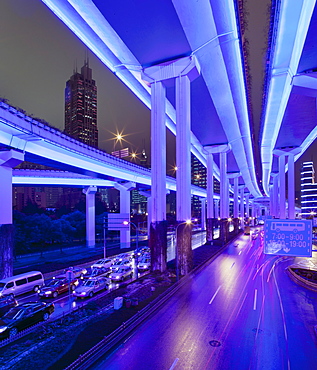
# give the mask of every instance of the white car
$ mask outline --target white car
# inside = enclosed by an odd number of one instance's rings
[[[101,259],[94,263],[91,267],[92,269],[96,268],[100,268],[102,267],[106,268],[110,268],[113,263],[113,261],[112,260],[107,258],[108,259]]]
[[[139,271],[144,271],[149,269],[151,265],[151,258],[149,257],[142,257],[139,262],[137,266]]]
[[[132,258],[130,253],[122,253],[124,254],[117,255],[114,259],[114,263],[119,262],[123,260],[127,260],[131,261]]]
[[[131,263],[130,260],[125,259],[125,260],[120,261],[115,263],[115,264],[111,266],[111,270],[114,271],[115,271],[124,266],[128,266],[131,267]]]
[[[100,277],[101,278],[96,277],[98,278],[92,278],[85,280],[85,281],[82,286],[77,287],[73,293],[75,297],[82,298],[92,297],[93,295],[102,290],[107,289],[110,284],[110,282],[108,279]]]
[[[111,273],[110,276],[109,276],[112,281],[121,281],[127,278],[132,278],[133,274],[132,268],[129,266],[122,266],[116,271]]]

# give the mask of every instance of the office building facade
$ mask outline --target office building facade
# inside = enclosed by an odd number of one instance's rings
[[[313,162],[303,162],[301,169],[301,208],[302,218],[316,218],[317,214],[317,184],[315,181],[315,172]]]
[[[74,71],[74,73],[66,83],[65,94],[65,133],[84,143],[97,148],[98,146],[97,110],[97,87],[95,82],[92,78],[92,71],[87,60],[81,69],[81,73]]]

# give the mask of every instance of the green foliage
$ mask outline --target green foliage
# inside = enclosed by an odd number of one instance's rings
[[[86,221],[86,217],[82,212],[76,211],[67,215],[63,215],[60,219],[55,220],[43,213],[39,214],[26,215],[22,213],[15,211],[13,216],[14,222],[15,245],[16,249],[16,254],[25,253],[36,248],[42,249],[47,245],[59,243],[60,244],[69,242],[75,239],[85,239]]]

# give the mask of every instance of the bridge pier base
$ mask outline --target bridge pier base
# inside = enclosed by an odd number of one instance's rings
[[[13,247],[14,243],[13,232],[13,224],[8,224],[6,225],[0,225],[0,257],[1,255],[0,262],[0,279],[2,279],[13,275]]]
[[[216,219],[214,218],[207,218],[207,223],[206,236],[206,240],[208,243],[212,242],[214,238],[213,237],[213,231],[216,223]]]
[[[193,255],[191,243],[192,243],[192,224],[187,224],[186,222],[182,222],[177,226],[176,231],[176,268],[178,273],[183,276],[189,273],[193,267]]]
[[[226,243],[228,239],[228,223],[227,219],[221,219],[220,222],[220,240],[224,243]]]
[[[236,236],[239,232],[239,218],[234,218],[233,221],[234,229],[234,233]]]
[[[151,271],[158,271],[163,272],[166,270],[167,252],[167,221],[158,221],[151,223],[149,244],[151,251]]]

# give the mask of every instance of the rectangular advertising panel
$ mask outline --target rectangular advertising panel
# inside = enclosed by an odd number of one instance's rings
[[[264,254],[282,255],[302,257],[312,257],[312,224],[311,220],[290,220],[266,219],[264,227]]]

